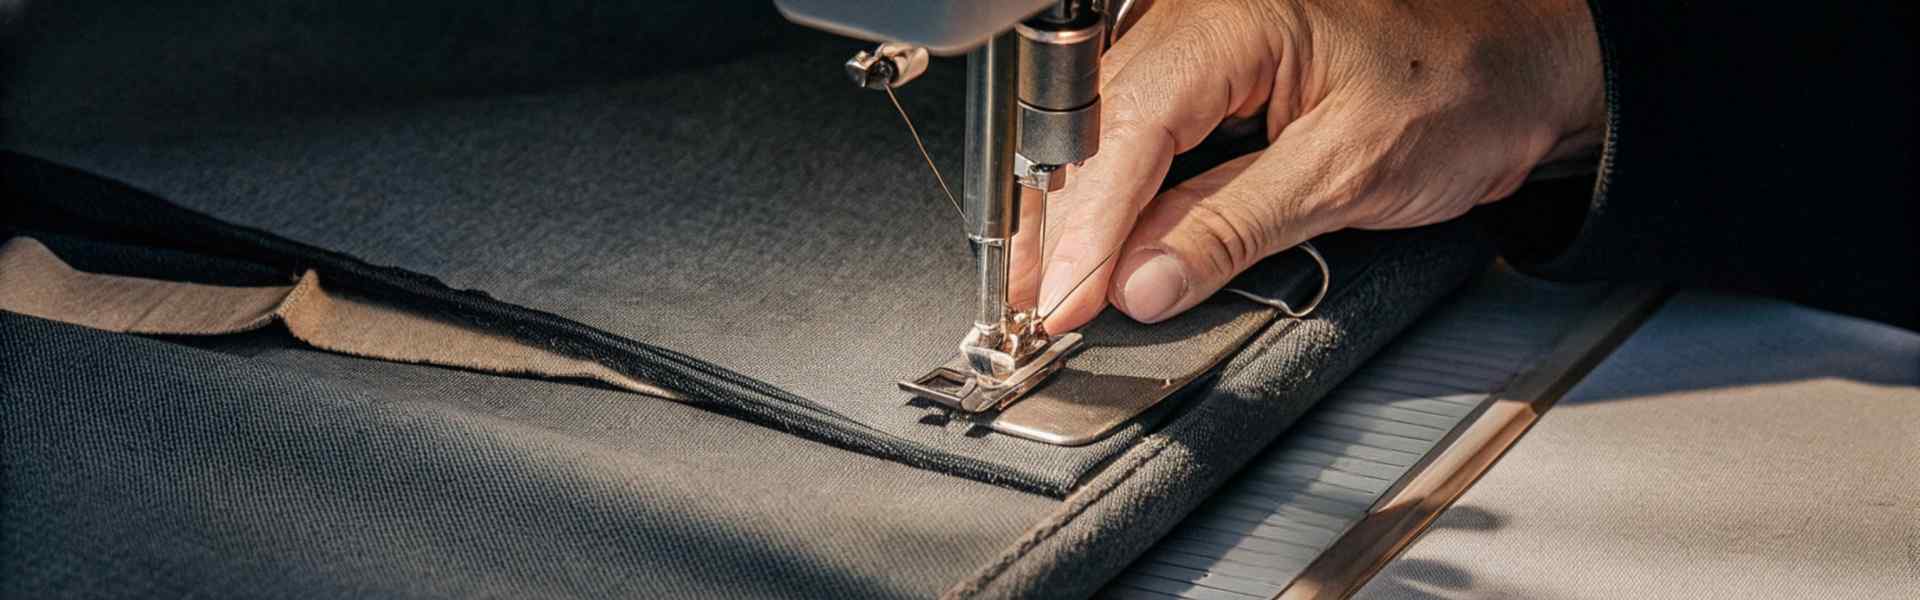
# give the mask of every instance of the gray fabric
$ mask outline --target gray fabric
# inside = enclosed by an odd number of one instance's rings
[[[1380,260],[1361,267],[1336,267],[1335,279],[1355,283],[1336,292],[1323,305],[1323,312],[1343,321],[1337,326],[1358,329],[1345,337],[1325,338],[1325,323],[1286,321],[1286,326],[1269,332],[1257,346],[1261,351],[1243,355],[1242,360],[1265,354],[1265,346],[1283,342],[1275,367],[1289,374],[1279,378],[1259,369],[1230,369],[1223,379],[1236,396],[1224,397],[1213,391],[1174,406],[1179,430],[1202,438],[1223,426],[1228,431],[1243,431],[1251,418],[1256,424],[1269,417],[1282,417],[1276,421],[1262,421],[1270,429],[1279,429],[1291,408],[1302,408],[1320,396],[1323,386],[1338,380],[1354,362],[1374,351],[1381,337],[1389,337],[1397,326],[1421,311],[1426,303],[1484,261],[1484,246],[1476,246],[1467,228],[1446,227],[1427,232],[1428,244],[1378,244],[1385,252]],[[175,252],[129,252],[127,246],[60,239],[61,255],[92,271],[153,277],[157,271],[217,285],[257,285],[285,279],[260,271],[258,266],[221,260],[203,260]],[[1118,566],[1126,555],[1160,533],[1160,521],[1107,508],[1089,509],[1091,502],[1060,509],[1047,515],[1028,513],[1020,517],[1040,524],[1034,531],[1063,531],[1051,523],[1057,517],[1071,521],[1072,515],[1098,515],[1099,521],[1086,527],[1099,527],[1091,544],[1119,553],[1109,563]],[[967,512],[1000,513],[1007,509],[988,498],[981,498],[957,489],[950,504],[891,504],[887,509],[967,525],[976,515]],[[62,537],[36,538],[36,544],[24,544],[37,550],[3,557],[10,569],[25,562],[29,567],[45,559],[68,560],[99,554],[94,548],[75,548],[77,541],[92,537],[89,522]],[[70,385],[60,378],[114,377],[86,369],[61,369],[50,365],[70,361],[62,356],[26,355],[25,360],[35,363],[35,369],[21,371],[21,377],[37,385]],[[177,369],[175,376],[182,383],[224,390],[235,385],[222,370],[182,369],[176,361],[142,366],[151,359],[144,356],[115,356],[115,360],[129,360],[134,368]],[[434,454],[421,459],[426,463],[446,462],[445,469],[478,473],[509,473],[523,469],[541,472],[547,465],[525,463],[510,456],[498,462],[470,462],[466,456]],[[1234,452],[1252,452],[1262,438],[1228,437],[1198,449],[1198,454],[1174,461],[1173,470],[1184,462],[1206,463],[1212,460],[1236,460]],[[404,394],[414,385],[411,379],[372,369],[340,369],[373,394]],[[103,440],[130,431],[125,422],[106,427],[43,439],[66,449],[99,447]],[[301,519],[299,513],[237,513],[228,519],[213,519],[213,523],[270,529],[285,529],[279,519]],[[651,559],[636,555],[623,564],[640,573],[662,573],[676,577],[700,577],[695,573],[686,573],[690,563]],[[238,473],[245,483],[228,483],[228,487],[257,496],[274,496],[285,491],[279,480],[253,473]],[[1194,487],[1162,481],[1162,485],[1190,490],[1191,494],[1169,494],[1157,513],[1177,515],[1199,499],[1198,492],[1213,481],[1194,481]],[[1065,590],[1085,590],[1113,572],[1100,569],[1081,569],[1072,581],[1044,581],[1036,585],[1066,585]],[[231,438],[255,437],[252,428],[264,426],[257,421],[210,433],[224,442],[248,446],[245,441]],[[484,394],[440,388],[421,393],[425,401],[460,402],[466,398],[484,398]],[[710,529],[715,523],[703,523],[709,516],[695,511],[676,517],[661,516],[682,529]],[[8,462],[42,466],[49,460],[47,455],[8,448],[0,457]],[[753,569],[754,556],[747,554],[727,563],[708,565],[707,571],[727,571],[731,569]],[[319,563],[274,554],[292,569],[332,569],[321,555]],[[513,585],[531,588],[559,585],[535,572],[513,579]],[[134,549],[105,561],[114,565],[155,562]],[[863,539],[826,541],[816,552],[838,554],[850,552],[838,544],[858,544]],[[163,437],[178,435],[179,421],[158,421],[147,424]],[[747,437],[738,447],[720,451],[753,454],[767,448]],[[1158,455],[1157,446],[1137,446],[1125,464]],[[957,556],[899,556],[907,562],[974,560]],[[281,365],[298,388],[303,363],[292,360]],[[563,406],[565,398],[527,398],[529,408],[545,408],[549,402]],[[448,570],[461,571],[470,567],[461,556],[444,556],[433,560],[449,560]],[[418,513],[403,497],[383,512]],[[308,456],[329,456],[326,447],[334,438],[313,443]],[[136,566],[117,581],[123,585],[147,575]],[[755,577],[786,578],[794,571],[754,571]],[[1304,381],[1303,387],[1262,387],[1275,379],[1282,381]],[[26,481],[28,499],[42,493],[42,481]],[[674,429],[665,435],[704,437],[699,429]],[[368,549],[373,554],[408,551],[398,544]],[[563,490],[541,502],[530,502],[530,509],[545,503],[563,504]],[[671,548],[675,538],[641,543],[648,550],[662,550],[655,542]],[[1322,334],[1308,340],[1296,340],[1291,333],[1295,329]],[[636,448],[636,454],[626,454],[627,460],[643,460],[652,454],[645,448]],[[204,494],[205,490],[190,483],[179,489],[179,494]],[[669,476],[693,479],[708,474],[703,471],[683,471]],[[781,493],[777,486],[754,490],[768,499]],[[790,587],[794,594],[819,594],[819,587]],[[458,444],[428,435],[421,444]],[[1048,560],[1048,554],[1028,554],[1021,549],[1020,556],[1034,560]],[[755,535],[760,524],[748,520],[744,535]],[[1105,495],[1103,486],[1092,498],[1128,498],[1123,494]],[[26,387],[22,394],[48,394],[44,388]],[[334,369],[319,369],[318,381],[326,381]],[[721,503],[732,490],[714,487],[713,494],[722,494]],[[298,394],[286,394],[287,402],[304,402]],[[681,456],[664,447],[673,444],[656,444],[669,456]],[[434,569],[431,559],[419,569]],[[887,481],[873,481],[877,487],[887,487]],[[754,472],[744,467],[732,475]],[[166,527],[156,527],[155,532],[162,536]],[[782,465],[761,465],[766,469],[777,469]],[[193,430],[187,437],[206,435]],[[1354,242],[1368,242],[1363,238],[1349,238]],[[158,519],[169,519],[170,515],[153,515]],[[189,413],[206,412],[186,407]],[[504,435],[525,435],[514,430]],[[838,483],[857,488],[859,483]],[[177,525],[177,518],[162,525]],[[164,498],[169,502],[179,502],[180,498]],[[700,487],[696,480],[684,484]],[[192,338],[183,338],[178,342],[192,342]],[[454,518],[473,514],[465,511]],[[298,539],[300,530],[289,535]],[[163,544],[155,552],[166,552]],[[322,470],[325,458],[318,458]],[[108,537],[120,537],[109,530]],[[1218,410],[1203,410],[1213,405]]]
[[[1920,590],[1920,386],[1920,334],[1771,301],[1688,293],[1677,296],[1560,402],[1418,541],[1363,588],[1360,598],[1904,598]]]
[[[683,352],[797,394],[890,435],[991,463],[1061,494],[1136,439],[1151,422],[1137,422],[1093,445],[1065,449],[1001,435],[969,436],[963,420],[930,420],[894,386],[945,362],[969,326],[974,279],[961,230],[885,98],[845,84],[836,64],[857,43],[809,36],[783,52],[635,82],[539,95],[482,98],[353,114],[239,119],[197,134],[90,143],[44,139],[28,150],[130,183],[193,209],[381,264],[432,275],[454,287],[479,289],[501,300],[561,315],[621,336]],[[1174,378],[1203,370],[1205,362],[1177,365],[1166,357],[1212,357],[1228,342],[1271,321],[1273,311],[1247,301],[1213,303],[1166,323],[1146,327],[1111,311],[1084,330],[1091,347],[1074,360],[1077,369]],[[948,174],[958,171],[962,109],[959,65],[948,61],[901,93]]]
[[[335,356],[294,347],[276,332],[205,340],[208,351],[0,312],[0,490],[0,597],[250,597],[927,597],[984,562],[1059,503],[1053,500],[854,454],[686,406],[621,391]]]
[[[968,437],[963,421],[931,426],[894,386],[946,361],[968,327],[972,277],[963,235],[885,98],[847,85],[837,68],[854,43],[824,39],[786,53],[633,83],[554,94],[456,102],[343,117],[313,117],[211,135],[142,142],[35,146],[30,150],[148,189],[185,206],[365,259],[436,276],[454,287],[479,289],[508,302],[559,314],[612,333],[696,356],[821,403],[887,433],[993,462],[1062,489],[1138,435],[1123,435],[1083,448],[1058,448],[1004,436]],[[957,64],[943,63],[902,95],[949,174],[958,171],[960,111]],[[1124,334],[1155,335],[1112,315],[1087,338],[1122,343]],[[1133,353],[1139,364],[1154,364],[1155,351]]]
[[[1069,450],[924,423],[890,383],[941,362],[964,330],[970,277],[962,237],[884,99],[845,85],[836,65],[860,43],[801,35],[787,50],[634,81],[449,100],[432,94],[261,111],[144,111],[151,121],[122,129],[124,113],[62,121],[60,86],[11,97],[8,115],[32,121],[7,136],[7,145],[121,180],[223,218],[415,272],[724,364],[926,446],[987,459],[1060,490],[1086,489],[1072,504],[905,468],[694,409],[606,390],[362,361],[224,339],[207,346],[245,359],[5,317],[0,332],[20,364],[8,366],[6,521],[7,547],[36,549],[0,557],[21,594],[89,584],[102,594],[214,592],[260,586],[285,595],[926,595],[988,564],[976,587],[1064,595],[1089,593],[1434,298],[1485,263],[1485,250],[1458,226],[1421,234],[1434,245],[1366,242],[1393,255],[1377,267],[1334,259],[1350,283],[1315,319],[1272,327],[1226,371],[1218,390],[1156,411],[1168,428],[1151,443],[1132,444],[1150,422],[1094,446]],[[959,65],[944,62],[903,96],[948,172],[958,167]],[[1187,321],[1142,329],[1110,316],[1092,332],[1144,370],[1180,348]],[[94,104],[115,100],[88,85],[130,75],[45,68]],[[85,46],[62,42],[32,60],[58,59]],[[343,45],[349,55],[384,51],[374,34],[368,48]],[[105,360],[107,377],[72,366]]]

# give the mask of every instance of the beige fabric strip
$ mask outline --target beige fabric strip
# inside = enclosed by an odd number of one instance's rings
[[[679,399],[675,393],[617,372],[597,362],[567,356],[491,332],[323,287],[316,272],[307,271],[291,286],[245,287],[210,285],[76,271],[38,240],[18,236],[0,246],[0,309],[107,331],[165,335],[221,335],[257,330],[278,321],[297,339],[317,349],[365,358],[467,369],[497,374],[592,380],[629,391],[669,399]]]

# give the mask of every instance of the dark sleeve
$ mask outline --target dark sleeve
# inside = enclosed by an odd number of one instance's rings
[[[1591,0],[1605,66],[1607,129],[1597,180],[1531,185],[1501,210],[1510,261],[1542,276],[1563,279],[1659,279],[1682,285],[1758,293],[1920,329],[1920,265],[1914,169],[1913,22],[1910,8],[1890,2],[1778,2],[1642,0]]]

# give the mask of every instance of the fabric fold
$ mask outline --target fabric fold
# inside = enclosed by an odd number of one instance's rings
[[[101,330],[133,334],[207,336],[255,331],[280,322],[294,338],[317,349],[364,358],[468,369],[487,373],[596,381],[626,391],[667,399],[679,399],[672,391],[634,378],[596,362],[565,356],[506,336],[324,287],[315,271],[306,269],[290,286],[225,286],[83,272],[71,267],[44,244],[30,237],[16,237],[0,246],[0,309]]]

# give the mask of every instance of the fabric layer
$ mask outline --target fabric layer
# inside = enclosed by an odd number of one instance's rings
[[[1294,425],[1299,417],[1411,322],[1485,264],[1462,258],[1475,253],[1453,244],[1397,246],[1362,273],[1350,275],[1357,284],[1330,296],[1310,318],[1286,322],[1263,333],[1253,344],[1263,351],[1241,353],[1229,361],[1215,384],[1076,491],[1059,510],[1027,531],[1018,542],[946,592],[947,597],[988,598],[1079,597],[1092,595],[1177,524],[1263,448]],[[1451,235],[1467,236],[1453,228]]]
[[[290,88],[272,73],[304,73],[304,61],[199,72],[174,101],[118,111],[97,80],[148,81],[183,50],[158,44],[110,56],[139,77],[69,66],[103,64],[87,40],[134,40],[97,31],[179,23],[80,10],[76,35],[36,34],[26,70],[36,85],[6,108],[31,125],[4,130],[7,147],[76,167],[90,176],[12,154],[0,155],[7,225],[135,245],[83,270],[130,275],[200,275],[153,257],[185,253],[264,266],[266,282],[313,267],[328,284],[538,342],[684,393],[692,407],[610,390],[360,360],[286,347],[261,334],[161,343],[0,314],[0,333],[24,365],[8,368],[7,463],[32,466],[8,473],[8,538],[7,581],[24,593],[78,585],[90,565],[114,569],[97,591],[265,589],[299,595],[694,596],[925,597],[950,584],[1062,595],[1090,593],[1345,373],[1434,300],[1485,264],[1486,250],[1464,226],[1354,237],[1361,254],[1333,256],[1336,292],[1313,319],[1269,325],[1210,382],[1103,443],[1072,451],[924,422],[891,385],[941,362],[964,331],[971,287],[964,241],[884,99],[844,86],[837,64],[860,43],[796,32],[777,54],[699,56],[700,69],[530,87],[475,85],[447,95],[373,89],[349,102],[251,102]],[[958,63],[942,63],[901,96],[945,170],[956,170],[962,122]],[[267,27],[203,27],[187,58],[254,56],[248,43],[316,32],[297,7],[264,4]],[[1142,329],[1111,315],[1093,326],[1116,345],[1111,370],[1159,366],[1180,323]],[[381,43],[337,45],[343,57],[389,52]],[[72,365],[106,357],[125,361],[83,377]],[[188,115],[204,91],[213,107],[269,107]],[[66,109],[74,97],[105,110]],[[984,585],[965,573],[992,567]],[[85,0],[35,13],[59,15]]]
[[[1156,412],[1087,447],[1061,448],[1002,435],[971,436],[964,420],[931,419],[894,385],[946,362],[970,325],[967,307],[976,293],[964,237],[887,102],[816,68],[823,57],[843,55],[845,40],[802,36],[786,51],[630,82],[531,95],[484,97],[350,114],[240,119],[205,134],[92,142],[46,141],[32,151],[144,190],[215,218],[468,289],[627,340],[688,356],[779,392],[889,440],[980,463],[984,475],[1062,496],[1155,425]],[[1167,356],[1211,357],[1272,318],[1235,323],[1240,335],[1208,335],[1245,312],[1272,314],[1259,304],[1233,301],[1214,304],[1168,322],[1145,327],[1112,310],[1083,330],[1091,347],[1076,360],[1091,370],[1171,377]],[[945,62],[917,82],[902,98],[946,171],[957,172],[962,120],[962,68]],[[1363,268],[1379,245],[1431,243],[1431,235],[1379,233],[1350,253],[1328,252],[1336,268]]]
[[[72,268],[37,240],[18,236],[0,245],[0,310],[122,333],[205,336],[248,332],[282,322],[295,339],[323,350],[376,359],[466,368],[492,373],[593,380],[625,390],[673,400],[677,395],[592,361],[570,357],[496,333],[325,289],[313,271],[305,271],[293,285],[257,287],[221,286],[80,272]]]
[[[165,341],[94,330],[0,311],[0,597],[189,597],[193,596],[594,598],[929,597],[996,552],[1058,504],[1057,500],[872,458],[689,406],[619,390],[354,358],[305,349],[276,331]]]

